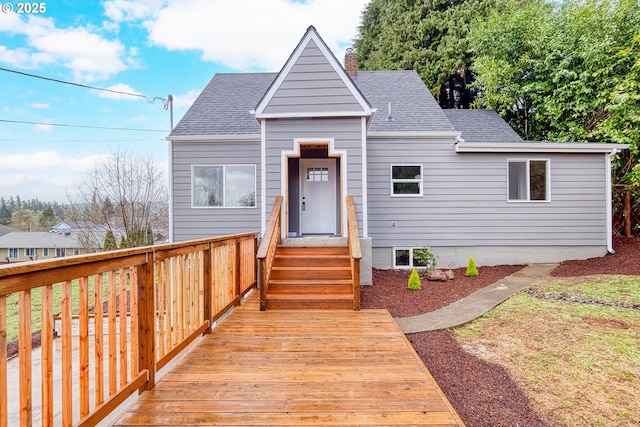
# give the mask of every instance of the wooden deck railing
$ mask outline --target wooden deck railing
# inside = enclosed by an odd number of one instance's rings
[[[357,312],[360,308],[360,261],[362,257],[359,236],[357,220],[353,198],[352,196],[347,196],[347,232],[348,243],[351,261],[351,265],[353,288],[353,309]]]
[[[29,426],[41,420],[41,425],[94,425],[107,416],[133,393],[154,387],[156,373],[198,336],[209,331],[211,324],[241,300],[242,295],[256,285],[256,232],[216,238],[26,263],[0,266],[0,427],[18,424],[9,406],[9,395],[19,394],[19,425]],[[8,382],[7,324],[19,324],[18,384]],[[40,372],[33,372],[32,323],[41,323]],[[54,319],[58,318],[60,339],[54,339]],[[54,357],[54,344],[60,342],[61,357]],[[34,388],[41,397],[39,402],[34,402]],[[16,303],[19,310],[15,316],[11,311]],[[78,339],[73,338],[75,328]]]
[[[277,247],[281,242],[281,216],[282,196],[277,196],[275,200],[269,220],[266,227],[264,235],[257,253],[257,258],[259,262],[260,286],[260,310],[264,312],[267,308],[267,294],[269,279]]]

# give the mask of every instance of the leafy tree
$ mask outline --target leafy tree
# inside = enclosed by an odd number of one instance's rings
[[[559,3],[548,0],[534,0],[524,3],[513,1],[500,13],[494,12],[485,20],[475,24],[469,36],[469,44],[476,57],[474,68],[477,74],[475,84],[482,94],[476,101],[477,106],[497,109],[500,113],[525,139],[547,141],[591,141],[629,144],[630,148],[616,158],[613,169],[615,182],[635,191],[632,193],[638,202],[640,179],[638,148],[640,137],[640,10],[636,0],[565,0]]]
[[[32,210],[19,208],[13,212],[10,226],[18,230],[23,231],[36,231],[38,222],[37,216]]]
[[[467,45],[467,36],[471,22],[483,17],[504,0],[372,0],[364,10],[355,44],[358,54],[358,66],[365,70],[400,70],[415,69],[437,98],[443,108],[468,108],[474,97],[474,93],[468,86],[473,80],[472,64],[473,60]]]

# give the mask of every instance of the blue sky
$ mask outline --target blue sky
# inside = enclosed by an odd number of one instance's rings
[[[303,1],[269,0],[50,0],[42,3],[45,10],[41,13],[15,13],[19,2],[1,2],[13,6],[14,12],[0,12],[0,68],[101,88],[166,99],[169,94],[174,95],[174,123],[178,122],[193,101],[216,72],[279,71],[309,25],[314,25],[338,58],[342,58],[345,50],[356,35],[362,11],[369,0],[313,0]],[[170,118],[161,99],[151,103],[140,97],[125,96],[48,81],[0,70],[0,196],[65,202],[97,160],[118,150],[152,158],[166,171],[168,147],[166,140],[170,125]],[[57,124],[99,127],[104,129],[63,126]],[[111,128],[125,128],[138,130],[116,130]]]

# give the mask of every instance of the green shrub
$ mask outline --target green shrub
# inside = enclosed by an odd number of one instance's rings
[[[435,268],[437,264],[437,260],[435,256],[431,251],[429,246],[427,245],[418,249],[414,249],[413,252],[414,263],[417,268],[431,270]]]
[[[421,288],[421,283],[420,278],[416,269],[414,268],[409,278],[408,283],[408,289],[415,290],[420,290]]]
[[[466,271],[465,276],[478,276],[479,272],[477,268],[474,260],[471,256],[468,261],[468,265]]]

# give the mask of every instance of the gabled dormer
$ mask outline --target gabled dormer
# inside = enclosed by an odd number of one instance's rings
[[[325,43],[311,25],[274,81],[256,107],[255,112],[255,119],[303,117],[371,117],[374,111]]]

